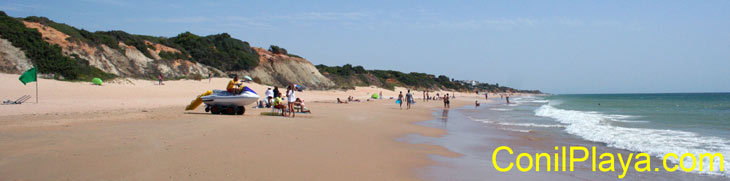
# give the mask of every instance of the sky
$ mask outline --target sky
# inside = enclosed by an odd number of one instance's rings
[[[551,93],[656,93],[679,92],[730,92],[730,1],[492,1],[306,1],[175,1],[69,0],[65,1],[5,0],[0,3],[0,9],[13,17],[43,16],[59,22],[92,31],[121,30],[135,34],[171,37],[186,31],[201,35],[225,33],[259,47],[277,45],[306,58],[314,64],[337,65],[350,64],[363,66],[367,69],[384,69],[445,75],[460,80],[473,80],[524,89],[536,89]]]

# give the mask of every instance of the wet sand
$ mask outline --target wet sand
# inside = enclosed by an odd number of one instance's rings
[[[510,163],[515,161],[518,153],[530,153],[534,158],[535,153],[549,153],[552,157],[554,153],[561,152],[555,150],[555,146],[582,146],[587,148],[596,147],[597,154],[606,153],[620,153],[625,156],[631,153],[638,154],[625,150],[608,147],[604,144],[583,140],[578,137],[559,131],[533,130],[529,132],[510,131],[493,124],[485,124],[471,120],[467,117],[469,112],[479,111],[495,104],[503,104],[497,98],[492,103],[476,108],[470,105],[450,110],[434,110],[434,119],[416,124],[447,130],[447,134],[441,137],[425,137],[417,135],[409,135],[398,140],[413,143],[439,145],[463,155],[459,157],[444,157],[436,155],[432,156],[436,164],[420,169],[419,173],[422,178],[430,180],[483,180],[487,179],[508,180],[617,180],[619,175],[623,173],[620,162],[616,161],[616,172],[608,172],[592,171],[590,159],[584,162],[575,163],[575,171],[546,172],[548,166],[542,162],[539,173],[534,168],[528,172],[520,172],[515,166],[508,172],[498,172],[492,164],[492,155],[495,149],[500,146],[508,146],[515,152],[511,156],[505,151],[498,152],[497,163],[504,168]],[[653,168],[662,167],[662,160],[652,156],[651,161],[652,172],[637,172],[633,167],[633,163],[623,179],[634,180],[728,180],[724,177],[682,172],[683,171],[668,172],[662,169],[657,172]],[[520,165],[527,167],[528,160],[521,160]],[[561,130],[564,128],[555,128],[554,130]],[[577,154],[578,159],[583,154]],[[565,162],[570,164],[570,158]],[[675,164],[667,163],[671,167]]]

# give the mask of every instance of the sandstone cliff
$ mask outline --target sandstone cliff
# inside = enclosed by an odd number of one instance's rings
[[[282,54],[276,54],[261,48],[254,47],[254,50],[259,54],[259,66],[250,71],[240,71],[236,74],[244,75],[248,75],[254,78],[260,79],[262,83],[270,85],[285,86],[293,83],[307,86],[307,87],[315,89],[321,89],[332,88],[336,84],[321,74],[314,65],[305,59],[296,57],[292,57]]]
[[[51,27],[35,22],[22,21],[27,27],[37,29],[41,34],[46,42],[58,45],[62,48],[64,55],[69,56],[76,55],[83,59],[88,60],[90,65],[100,69],[105,72],[119,76],[125,77],[146,78],[156,77],[156,75],[161,74],[166,77],[190,77],[196,75],[206,75],[210,73],[217,75],[225,75],[222,71],[202,64],[183,59],[167,60],[161,59],[158,55],[160,51],[179,52],[179,50],[150,42],[144,42],[156,48],[156,50],[148,49],[152,57],[148,57],[134,47],[119,42],[122,51],[111,48],[103,44],[93,46],[81,41],[70,41],[69,36]]]
[[[13,46],[12,43],[5,39],[0,38],[0,72],[13,73],[21,73],[26,70],[32,67],[32,63],[30,61],[25,55],[23,51],[18,48]]]
[[[92,44],[82,41],[76,41],[68,35],[50,26],[36,22],[21,21],[26,27],[38,30],[44,41],[60,46],[65,56],[75,56],[88,61],[89,65],[97,68],[107,73],[122,77],[143,78],[152,78],[160,74],[169,78],[187,78],[206,77],[210,73],[216,76],[225,76],[231,74],[237,74],[241,76],[251,76],[264,84],[280,86],[285,86],[292,83],[306,86],[313,89],[323,89],[335,87],[334,82],[322,75],[312,63],[302,58],[289,56],[285,54],[276,54],[261,48],[253,48],[259,56],[259,65],[252,69],[228,72],[224,72],[211,66],[202,64],[194,61],[182,59],[164,59],[160,57],[160,52],[175,53],[182,53],[178,49],[145,40],[144,44],[148,46],[146,53],[135,47],[122,42],[118,43],[119,48],[112,48],[104,44]],[[15,47],[8,40],[0,39],[0,72],[19,73],[31,67],[32,63],[19,48]]]

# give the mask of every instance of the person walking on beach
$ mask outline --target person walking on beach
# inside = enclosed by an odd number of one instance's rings
[[[212,73],[208,73],[209,83],[211,83],[212,79]]]
[[[509,99],[509,95],[507,95],[505,96],[506,100],[506,103],[509,104],[510,104]]]
[[[381,90],[379,93],[379,95],[378,99],[383,99],[383,94]]]
[[[402,91],[400,91],[398,97],[397,101],[399,104],[401,110],[402,108],[403,100],[403,96]]]
[[[407,105],[407,109],[410,109],[411,107],[411,103],[414,102],[413,99],[413,97],[410,91],[411,90],[408,90],[406,96]]]
[[[162,74],[158,75],[157,79],[158,77],[158,85],[164,85],[162,81],[163,79],[162,75],[160,75]]]
[[[489,92],[486,92],[485,95],[485,99],[489,100],[488,99],[488,96]]]

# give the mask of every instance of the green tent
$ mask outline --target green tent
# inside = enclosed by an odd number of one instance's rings
[[[102,85],[103,82],[102,79],[98,78],[94,78],[90,81],[94,84],[97,85]]]
[[[379,99],[379,95],[376,93],[375,93],[371,95],[371,98],[375,99]]]

